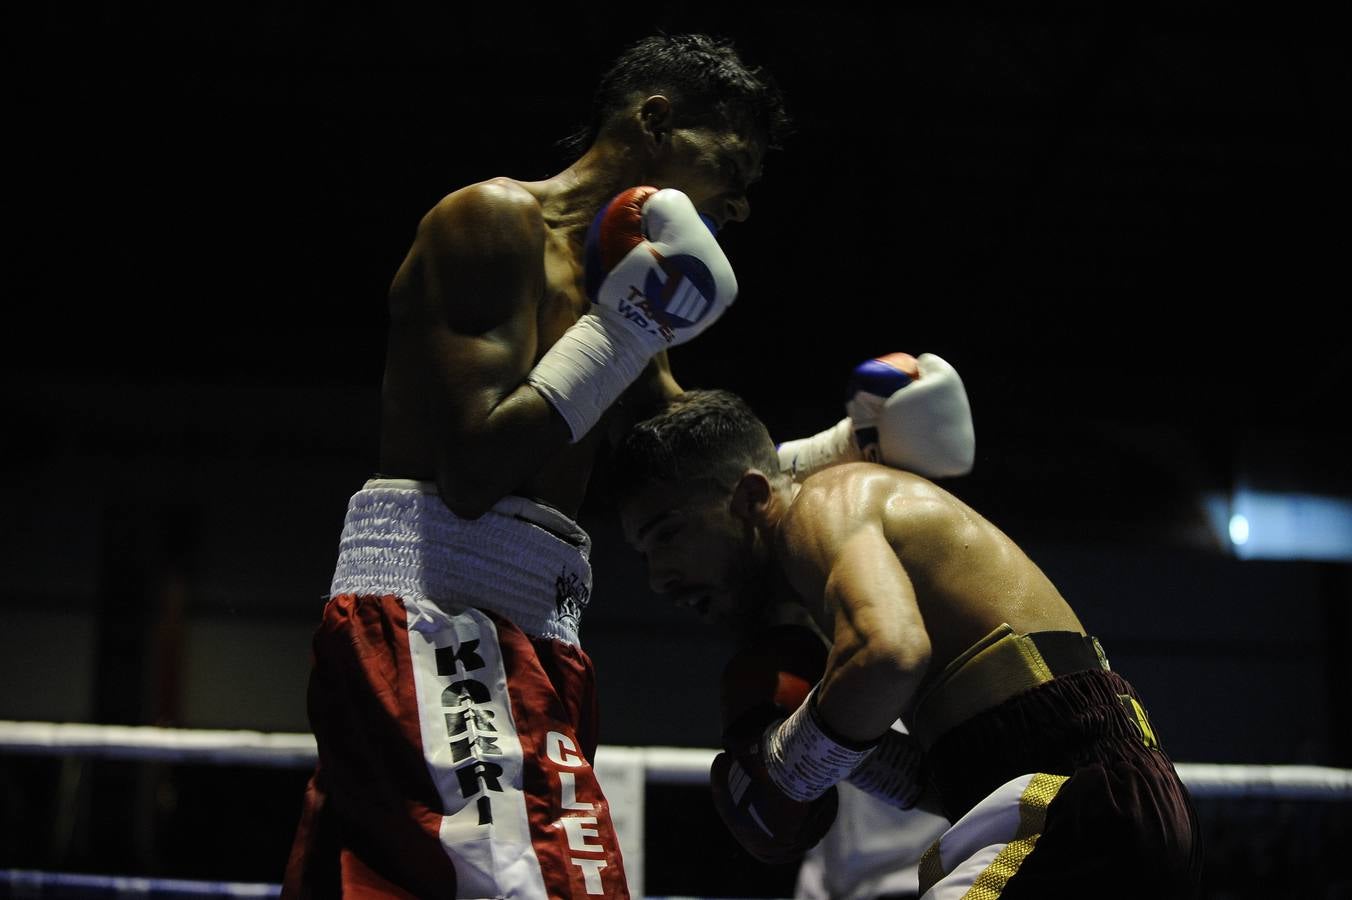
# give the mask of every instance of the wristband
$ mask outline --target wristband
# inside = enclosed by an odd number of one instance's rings
[[[525,379],[558,411],[569,427],[573,443],[579,441],[597,424],[604,413],[641,374],[650,359],[651,351],[622,324],[616,325],[607,320],[604,307],[580,317],[543,356]]]
[[[815,686],[805,702],[788,718],[767,728],[763,740],[766,771],[773,783],[788,797],[801,802],[814,800],[851,773],[873,751],[876,741],[857,744],[829,735],[816,707],[817,688]]]
[[[809,437],[785,442],[776,446],[781,471],[791,474],[795,481],[800,481],[819,470],[838,463],[858,461],[864,458],[858,444],[851,419],[845,418],[832,427]]]
[[[922,791],[920,772],[923,754],[918,743],[907,733],[889,730],[879,741],[875,750],[847,779],[851,785],[897,808],[908,809],[914,807]]]

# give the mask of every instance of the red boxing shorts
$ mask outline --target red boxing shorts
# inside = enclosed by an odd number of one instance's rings
[[[577,624],[590,590],[589,543],[576,524],[555,510],[512,497],[478,520],[459,520],[448,511],[429,485],[389,480],[368,482],[350,503],[331,595],[315,638],[308,710],[320,753],[284,880],[284,897],[628,897],[622,861],[608,806],[590,764],[597,741],[594,677],[590,660],[577,644]]]

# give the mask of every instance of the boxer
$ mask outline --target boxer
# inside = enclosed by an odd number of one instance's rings
[[[781,690],[784,658],[762,653],[774,675],[763,688],[723,686],[743,700],[724,712],[724,748],[710,771],[715,804],[734,836],[753,854],[770,863],[793,858],[821,837],[835,808],[834,785],[846,781],[902,808],[917,804],[940,811],[952,824],[920,862],[922,897],[932,900],[974,896],[1010,898],[1192,896],[1199,882],[1200,838],[1192,803],[1131,684],[1110,669],[1102,649],[1046,575],[1004,533],[952,494],[919,475],[865,461],[835,465],[799,481],[784,471],[765,427],[739,398],[723,391],[691,391],[630,430],[610,461],[626,537],[645,557],[652,589],[711,619],[752,635],[777,603],[798,606],[830,647],[819,679],[796,697]]]
[[[747,188],[786,122],[781,96],[766,75],[744,63],[730,44],[696,34],[647,38],[625,51],[601,83],[595,140],[568,170],[538,183],[497,177],[450,192],[425,215],[390,288],[387,354],[382,396],[379,472],[350,499],[328,603],[314,641],[308,710],[320,753],[285,877],[284,896],[628,897],[619,845],[590,762],[596,743],[593,671],[577,633],[590,596],[589,538],[575,523],[607,412],[623,393],[634,410],[677,392],[664,353],[712,325],[737,296],[736,277],[716,238],[717,229],[748,216]]]

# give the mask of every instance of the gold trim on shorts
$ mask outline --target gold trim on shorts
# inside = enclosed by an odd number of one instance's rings
[[[1049,681],[1067,671],[1055,672],[1036,645],[1037,634],[1016,634],[1008,623],[1002,624],[947,665],[916,705],[913,732],[926,751],[950,729],[1024,691]],[[1095,656],[1091,659],[1087,649],[1083,652],[1084,658],[1075,670],[1106,668],[1106,661],[1096,640],[1085,636],[1084,641],[1092,642]]]

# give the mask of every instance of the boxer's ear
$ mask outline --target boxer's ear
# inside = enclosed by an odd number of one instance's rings
[[[734,488],[729,507],[734,517],[745,524],[758,526],[764,524],[765,518],[773,498],[772,486],[767,476],[758,469],[752,468],[743,473]]]
[[[672,108],[670,100],[664,95],[659,94],[648,97],[640,106],[638,114],[640,127],[644,138],[644,145],[652,152],[664,150],[668,147],[672,128]]]

